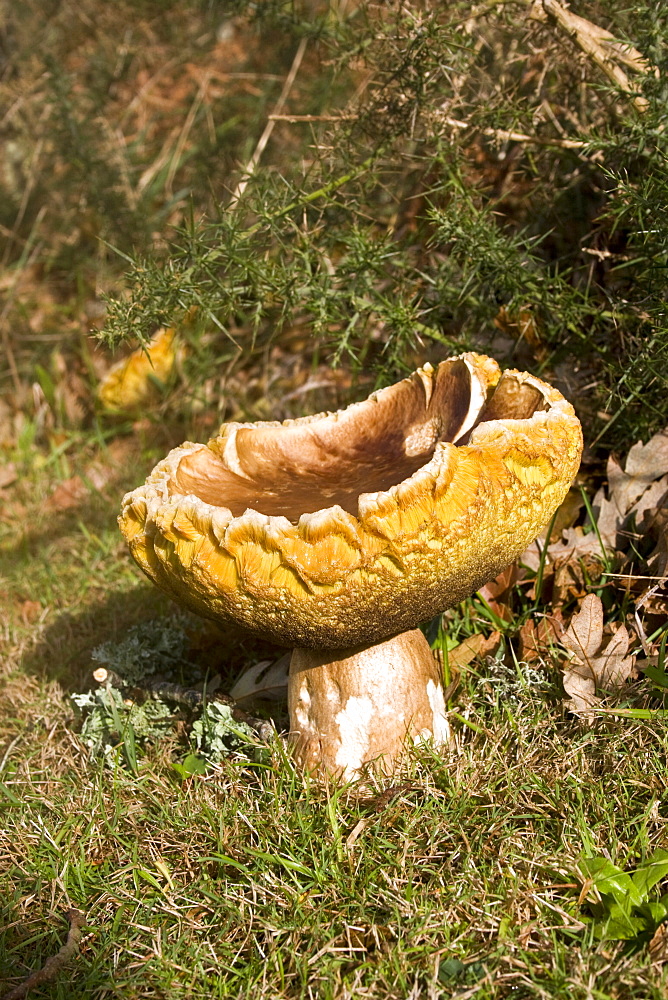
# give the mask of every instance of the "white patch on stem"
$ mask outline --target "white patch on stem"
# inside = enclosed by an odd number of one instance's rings
[[[373,712],[373,703],[369,697],[361,697],[351,696],[347,701],[344,708],[334,716],[340,731],[340,742],[335,761],[337,765],[343,768],[344,777],[350,776],[360,768],[365,761],[365,756],[370,745],[369,726]]]
[[[316,731],[311,721],[309,709],[311,704],[311,700],[306,680],[302,678],[295,707],[295,717],[299,728],[302,733],[311,735]]]

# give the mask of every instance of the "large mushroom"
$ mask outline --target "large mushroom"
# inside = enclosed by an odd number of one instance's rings
[[[515,559],[545,526],[567,492],[579,464],[583,437],[572,407],[559,392],[529,373],[501,371],[493,359],[469,353],[420,369],[402,381],[340,411],[278,422],[226,423],[207,445],[184,442],[155,467],[144,485],[125,496],[119,523],[136,561],[157,585],[196,613],[215,620],[239,623],[251,632],[293,648],[289,682],[290,723],[298,758],[304,767],[350,777],[374,760],[388,772],[408,739],[432,738],[439,745],[447,740],[448,728],[438,665],[417,625],[464,599]]]

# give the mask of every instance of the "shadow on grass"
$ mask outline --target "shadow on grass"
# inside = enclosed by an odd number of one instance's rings
[[[27,672],[58,681],[67,692],[80,692],[96,686],[91,671],[101,665],[92,659],[92,651],[102,643],[124,640],[130,627],[153,619],[181,614],[181,608],[149,583],[140,583],[121,591],[117,590],[97,600],[88,600],[84,609],[58,612],[44,629],[39,639],[23,656],[22,667]],[[222,690],[227,690],[246,667],[262,659],[273,659],[285,652],[282,648],[231,627],[223,628],[192,615],[186,629],[190,640],[184,672],[183,682],[187,684],[190,663],[193,677],[220,675]]]

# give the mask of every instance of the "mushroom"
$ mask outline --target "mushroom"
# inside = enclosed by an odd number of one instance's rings
[[[256,634],[293,648],[288,688],[291,730],[298,759],[304,767],[350,778],[374,760],[388,773],[408,740],[432,738],[437,745],[448,742],[448,728],[439,668],[418,625],[467,597],[514,560],[539,533],[563,499],[578,468],[582,445],[581,427],[572,407],[557,390],[530,374],[512,370],[502,373],[494,360],[468,352],[432,367],[429,363],[401,381],[339,411],[277,422],[227,423],[207,445],[185,442],[157,465],[144,485],[125,496],[119,523],[135,560],[156,584],[194,612],[219,621],[234,621]]]

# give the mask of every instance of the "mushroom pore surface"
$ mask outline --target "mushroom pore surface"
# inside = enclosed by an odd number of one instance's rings
[[[501,418],[521,419],[531,417],[537,409],[545,408],[541,391],[510,376],[503,377],[496,387],[485,394],[464,360],[455,359],[439,365],[432,381],[422,379],[418,373],[398,384],[391,393],[381,392],[334,415],[321,413],[310,419],[285,423],[235,427],[233,462],[216,439],[181,459],[174,477],[179,493],[194,495],[210,505],[228,508],[236,518],[250,508],[268,516],[282,515],[296,524],[301,515],[337,505],[356,517],[360,494],[382,492],[410,477],[432,457],[438,442],[464,443],[473,427],[483,421]]]

